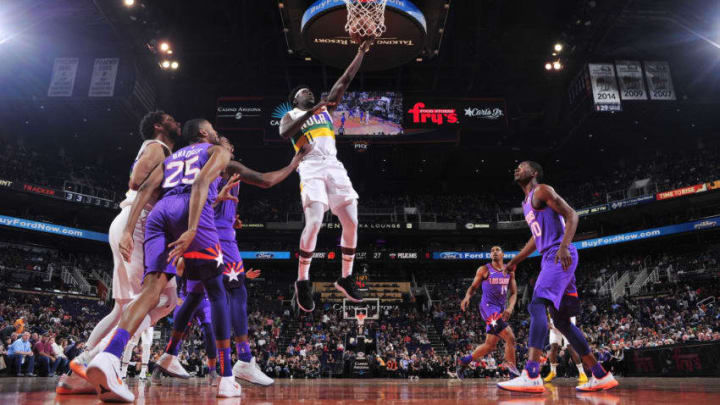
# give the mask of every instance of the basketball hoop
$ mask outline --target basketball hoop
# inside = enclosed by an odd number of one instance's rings
[[[361,328],[364,326],[364,322],[367,316],[366,314],[362,313],[357,313],[355,316],[356,319],[358,323],[358,327]]]
[[[352,36],[356,36],[365,39],[372,39],[380,37],[386,30],[384,15],[386,6],[387,0],[344,0],[347,8],[347,21],[344,29]]]

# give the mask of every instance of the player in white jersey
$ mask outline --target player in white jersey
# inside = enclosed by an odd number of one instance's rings
[[[109,239],[114,261],[112,294],[115,301],[112,311],[95,326],[86,344],[86,350],[70,362],[71,375],[60,380],[56,392],[61,393],[76,393],[86,388],[87,378],[85,374],[86,366],[101,346],[101,341],[110,336],[110,332],[117,326],[124,308],[140,293],[144,270],[143,249],[136,249],[130,263],[124,261],[119,250],[119,242],[129,217],[130,210],[135,199],[139,187],[157,165],[161,164],[167,156],[171,154],[176,141],[181,135],[180,124],[171,116],[161,111],[153,111],[144,116],[140,125],[140,131],[144,140],[131,168],[129,187],[125,200],[120,203],[121,211],[111,223],[109,231]],[[137,336],[173,310],[177,300],[177,286],[173,278],[164,291],[157,308],[146,317],[138,330]],[[133,238],[136,244],[143,245],[145,220],[153,205],[147,204],[134,230]]]
[[[314,305],[309,277],[309,269],[324,214],[328,208],[339,218],[343,229],[341,242],[342,258],[342,276],[335,282],[335,287],[353,302],[361,302],[362,298],[351,277],[357,241],[357,195],[342,163],[338,161],[336,155],[335,134],[331,116],[360,67],[365,54],[370,48],[372,41],[364,41],[359,47],[354,59],[329,92],[327,99],[315,104],[314,95],[307,86],[299,86],[290,93],[289,100],[294,109],[284,115],[280,124],[280,136],[291,141],[296,153],[304,144],[311,143],[315,148],[303,159],[298,168],[300,179],[301,197],[305,219],[305,224],[300,241],[298,279],[295,284],[297,305],[304,311],[309,312],[314,309]]]

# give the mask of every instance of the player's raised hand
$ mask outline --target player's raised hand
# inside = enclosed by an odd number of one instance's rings
[[[237,197],[233,196],[231,193],[232,189],[240,183],[240,175],[236,173],[231,176],[226,185],[222,188],[217,197],[216,202],[226,201],[227,200],[231,200],[235,202],[239,201]]]
[[[195,230],[187,230],[174,242],[168,244],[168,248],[172,248],[172,249],[168,256],[167,261],[169,264],[171,261],[174,266],[177,266],[179,260],[185,252],[194,239],[196,232]]]
[[[122,257],[125,262],[130,263],[133,250],[133,246],[134,244],[132,236],[129,232],[124,232],[120,240],[119,245],[120,252]]]
[[[251,268],[250,270],[245,273],[246,278],[250,279],[254,279],[260,276],[261,274],[261,270],[259,269],[256,270]]]
[[[369,52],[370,49],[373,43],[375,42],[375,38],[371,38],[373,39],[367,39],[362,42],[359,46],[358,50],[366,53]]]
[[[513,272],[516,270],[517,264],[510,262],[505,265],[504,270],[506,270],[508,272]]]
[[[460,307],[461,305],[461,309],[463,312],[466,311],[467,308],[469,304],[470,299],[468,298],[470,297],[465,297],[461,302]]]
[[[568,269],[572,263],[572,258],[570,254],[569,250],[567,246],[560,245],[555,258],[555,264],[560,262],[564,271]]]

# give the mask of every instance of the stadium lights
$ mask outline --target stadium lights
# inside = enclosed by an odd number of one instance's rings
[[[170,50],[170,46],[169,43],[165,42],[161,42],[163,43],[160,43],[159,48],[161,52],[167,52]]]
[[[126,7],[130,7],[134,6],[135,2],[135,0],[123,0],[123,2]]]
[[[548,63],[545,64],[545,69],[549,71],[550,70],[554,67],[553,66],[552,64],[548,62]]]
[[[560,43],[556,43],[554,46],[554,50],[557,52],[561,52],[563,49],[563,45]]]
[[[171,66],[170,62],[171,61],[165,60],[161,62],[160,65],[163,69],[167,69]]]
[[[563,66],[562,65],[559,61],[555,61],[552,66],[554,70],[561,70]]]
[[[172,61],[170,65],[171,69],[176,70],[178,69],[179,65],[180,64],[176,61]]]

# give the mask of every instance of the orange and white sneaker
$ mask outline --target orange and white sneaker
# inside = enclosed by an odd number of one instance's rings
[[[127,386],[120,377],[120,359],[111,353],[103,352],[97,355],[88,365],[87,370],[87,376],[89,380],[93,385],[100,399],[105,402],[134,402],[135,398],[134,394],[129,390]]]
[[[87,380],[86,369],[88,364],[90,360],[89,358],[90,354],[89,351],[84,351],[77,356],[69,363],[69,367],[72,371],[75,374],[83,379]]]
[[[231,376],[221,377],[218,389],[217,398],[227,398],[240,397],[242,394],[242,390],[240,385],[235,381],[235,377]]]
[[[95,394],[96,392],[94,386],[86,380],[74,373],[69,375],[65,374],[60,376],[56,388],[56,393],[61,395],[80,394]]]
[[[539,375],[535,378],[530,378],[527,372],[527,370],[523,369],[519,377],[506,381],[498,383],[497,386],[502,389],[515,392],[538,393],[543,393],[545,390],[542,380]]]
[[[619,383],[613,376],[609,371],[604,377],[598,380],[593,374],[587,383],[577,386],[575,390],[582,392],[592,392],[611,389],[619,385]]]

